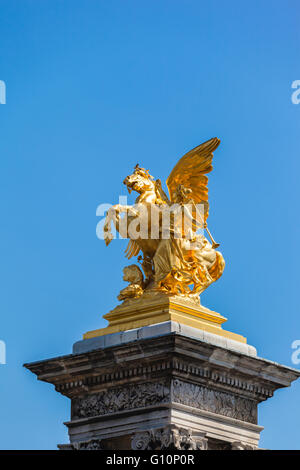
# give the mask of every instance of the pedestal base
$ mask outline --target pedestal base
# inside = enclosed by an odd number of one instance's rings
[[[84,334],[83,338],[88,339],[118,332],[122,332],[146,326],[169,321],[178,322],[179,324],[191,327],[243,343],[246,343],[246,338],[233,332],[227,331],[222,329],[222,324],[228,320],[218,313],[210,310],[200,304],[200,302],[189,300],[185,297],[163,295],[165,294],[148,295],[144,294],[140,299],[135,299],[129,300],[118,306],[102,317],[109,321],[109,326],[105,328],[90,331]]]
[[[256,357],[255,348],[240,342],[172,322],[166,322],[125,332],[84,340],[74,344],[74,354],[24,365],[42,380],[54,384],[56,390],[71,399],[71,420],[65,423],[69,430],[70,444],[59,447],[66,449],[187,449],[257,449],[262,428],[257,422],[257,407],[259,403],[271,397],[276,389],[288,386],[300,375],[299,371]]]

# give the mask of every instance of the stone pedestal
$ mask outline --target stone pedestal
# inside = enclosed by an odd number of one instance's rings
[[[237,341],[228,335],[216,334],[209,331],[170,320],[152,325],[100,336],[93,335],[73,345],[73,354],[24,365],[37,375],[38,379],[53,384],[58,392],[71,399],[71,417],[67,424],[71,444],[58,446],[65,449],[106,449],[110,450],[133,449],[199,449],[256,449],[259,444],[260,433],[263,428],[257,423],[257,408],[259,403],[271,397],[276,389],[289,386],[300,375],[300,371],[257,357],[255,348],[246,344],[243,340]]]

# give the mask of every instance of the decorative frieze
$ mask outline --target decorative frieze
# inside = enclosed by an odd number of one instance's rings
[[[203,410],[208,411],[225,416],[256,424],[257,422],[257,403],[253,400],[240,397],[234,394],[220,391],[190,383],[177,380],[172,381],[172,400],[175,402],[194,407]]]
[[[171,382],[167,381],[147,382],[139,384],[132,384],[72,399],[72,419],[78,419],[104,415],[117,412],[148,407],[157,405],[177,403],[247,422],[257,424],[257,405],[256,401],[236,395],[237,394],[217,390],[200,385],[175,379]]]
[[[84,418],[112,413],[132,409],[144,408],[148,406],[170,402],[170,385],[165,381],[159,382],[151,382],[120,387],[79,398],[72,399],[72,419]]]

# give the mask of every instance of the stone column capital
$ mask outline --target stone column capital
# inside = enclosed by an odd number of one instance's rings
[[[186,450],[207,450],[207,439],[204,432],[201,436],[199,433],[194,437],[191,430],[174,426],[166,426],[162,428],[152,429],[148,431],[139,432],[135,433],[132,437],[131,445],[133,450],[165,450],[169,449]]]

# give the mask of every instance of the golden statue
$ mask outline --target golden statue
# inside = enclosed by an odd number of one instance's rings
[[[222,254],[215,249],[219,246],[213,239],[206,223],[209,212],[207,174],[212,171],[213,153],[220,143],[219,138],[213,138],[193,149],[183,156],[174,167],[166,182],[169,192],[169,199],[163,190],[160,180],[154,180],[147,170],[136,165],[133,173],[125,178],[124,182],[130,193],[133,189],[139,194],[133,206],[114,205],[107,213],[104,228],[104,236],[107,246],[113,238],[111,231],[112,221],[122,237],[130,239],[125,253],[128,259],[137,256],[145,276],[135,264],[125,268],[124,279],[133,283],[119,293],[119,300],[138,298],[145,294],[161,293],[199,299],[199,294],[222,275],[225,265]],[[210,241],[198,230],[206,228]]]
[[[125,253],[128,259],[136,257],[141,266],[134,264],[124,267],[122,279],[130,284],[119,292],[118,299],[123,302],[102,317],[110,323],[107,327],[89,331],[83,335],[84,339],[88,339],[126,331],[137,331],[141,328],[156,324],[163,324],[170,332],[181,331],[182,326],[203,330],[203,335],[211,333],[246,344],[246,338],[236,333],[224,330],[222,326],[227,320],[224,316],[200,304],[200,295],[208,286],[222,275],[225,265],[222,254],[215,249],[220,245],[215,242],[207,226],[207,220],[209,212],[208,193],[208,173],[212,171],[213,153],[220,144],[219,138],[213,138],[190,151],[181,158],[173,169],[166,182],[169,192],[169,197],[164,193],[160,179],[155,180],[146,169],[136,165],[133,173],[125,178],[124,183],[130,192],[135,191],[139,194],[134,205],[117,204],[107,211],[103,227],[106,246],[113,240],[112,226],[123,238],[130,238]],[[206,229],[209,240],[203,235]]]

